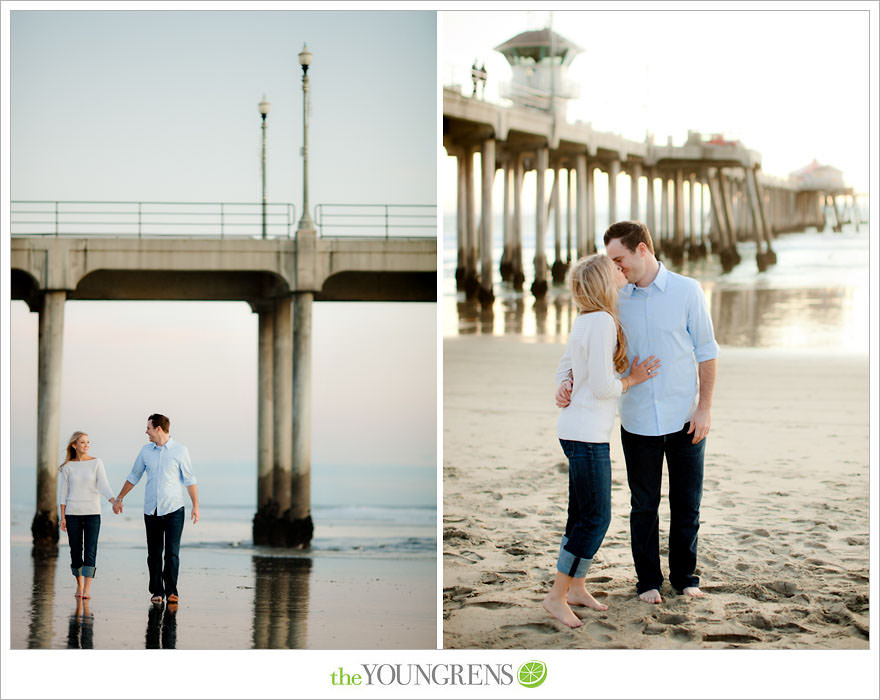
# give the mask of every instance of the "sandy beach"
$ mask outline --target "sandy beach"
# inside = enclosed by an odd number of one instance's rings
[[[551,584],[567,505],[567,464],[557,441],[553,374],[564,344],[527,342],[520,338],[471,336],[444,340],[443,565],[443,630],[445,648],[641,648],[645,649],[758,648],[868,649],[869,612],[869,452],[867,355],[722,347],[705,467],[698,568],[706,598],[697,601],[678,596],[664,583],[664,603],[656,607],[637,600],[629,544],[629,496],[617,426],[612,434],[612,523],[587,578],[587,588],[610,608],[604,612],[574,608],[585,625],[571,630],[545,613],[540,604]],[[665,472],[661,513],[661,558],[665,558],[668,509]]]

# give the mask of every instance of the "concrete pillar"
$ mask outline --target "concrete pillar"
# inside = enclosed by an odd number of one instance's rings
[[[457,168],[457,254],[456,277],[456,287],[460,292],[463,288],[466,264],[467,224],[466,159],[466,150],[462,149],[456,156]]]
[[[639,191],[639,187],[642,171],[641,163],[635,161],[631,166],[630,172],[631,178],[631,186],[630,219],[634,221],[641,220],[640,212]]]
[[[683,172],[680,167],[675,171],[674,184],[674,244],[675,256],[680,259],[683,253],[684,243],[684,217],[683,194]]]
[[[655,197],[654,187],[655,177],[655,167],[649,167],[646,171],[646,216],[644,222],[653,238],[656,234]]]
[[[258,309],[258,383],[257,424],[257,511],[253,520],[252,534],[254,545],[265,545],[270,543],[272,528],[279,515],[274,500],[274,475],[273,471],[274,437],[274,323],[275,317],[274,306],[268,303]]]
[[[292,297],[283,297],[275,300],[273,331],[273,391],[274,397],[273,424],[273,485],[274,499],[278,505],[278,514],[282,519],[290,507],[290,489],[292,442],[292,375],[293,367],[292,344]],[[286,545],[286,528],[276,528],[272,534],[272,544],[282,546]]]
[[[465,161],[466,231],[465,256],[464,289],[468,298],[473,298],[477,291],[478,285],[476,274],[477,247],[475,213],[474,171],[473,154],[471,149],[467,146]]]
[[[503,241],[502,250],[502,255],[499,268],[500,276],[503,281],[510,281],[512,274],[512,262],[513,250],[512,240],[513,238],[510,205],[510,182],[512,174],[511,168],[510,157],[504,159],[502,174],[503,174],[503,201],[502,224],[502,237]]]
[[[552,268],[552,278],[555,283],[561,283],[564,279],[566,271],[566,265],[562,257],[562,232],[560,198],[560,192],[561,188],[560,177],[561,170],[558,164],[553,167],[554,176],[554,180],[551,192],[551,206],[553,211],[554,231],[554,252],[555,256]]]
[[[576,248],[576,257],[579,258],[587,254],[587,217],[588,213],[587,190],[587,156],[583,153],[579,153],[576,158],[576,171],[577,187],[576,210],[577,214],[576,237],[577,241]]]
[[[609,219],[609,226],[617,221],[617,181],[620,170],[620,161],[614,158],[610,164],[608,173]]]
[[[595,168],[592,162],[588,162],[586,170],[586,245],[585,249],[587,254],[592,254],[596,252],[596,208],[595,185]]]
[[[34,547],[41,549],[56,549],[59,537],[57,503],[57,485],[58,467],[60,463],[59,441],[63,345],[64,306],[66,298],[66,291],[48,291],[44,293],[39,314],[38,356],[37,474],[36,512],[31,527]]]
[[[537,148],[536,167],[536,232],[534,265],[535,269],[535,278],[531,290],[536,297],[543,297],[547,290],[546,271],[547,266],[545,250],[545,241],[547,214],[545,187],[545,177],[549,164],[549,154],[547,146]]]
[[[661,221],[658,227],[659,236],[655,238],[655,247],[661,251],[664,249],[666,242],[669,238],[669,180],[665,174],[661,174],[660,180],[661,184]]]
[[[312,364],[311,359],[312,305],[314,296],[312,292],[296,292],[294,296],[293,363],[292,465],[290,484],[290,518],[287,545],[295,547],[309,546],[313,533],[313,525],[310,513],[311,429],[311,414],[312,410],[311,389]]]
[[[494,299],[492,251],[493,243],[493,190],[495,174],[495,140],[490,138],[483,141],[481,149],[481,199],[480,282],[479,297],[482,304],[491,304]]]
[[[517,152],[514,163],[514,199],[513,232],[514,239],[513,250],[513,256],[511,261],[512,271],[512,285],[515,290],[522,289],[524,278],[522,255],[522,193],[524,174],[522,155]]]
[[[696,217],[696,175],[692,171],[689,176],[688,205],[688,233],[689,243],[691,247],[697,246],[695,221]]]
[[[573,208],[572,201],[573,171],[570,166],[567,170],[566,203],[566,230],[567,234],[566,243],[566,263],[570,264],[572,260],[572,231],[573,233],[572,222]]]
[[[265,309],[258,312],[258,482],[257,508],[264,507],[273,497],[273,412],[274,396],[273,391],[274,313],[272,309]]]

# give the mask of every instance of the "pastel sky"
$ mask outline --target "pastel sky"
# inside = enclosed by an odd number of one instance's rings
[[[21,4],[10,14],[10,195],[12,200],[260,201],[260,99],[268,98],[267,200],[294,203],[299,218],[302,202],[302,76],[297,55],[306,42],[311,53],[310,203],[435,203],[436,194],[436,18],[433,12],[164,11],[30,11]],[[156,410],[172,416],[172,431],[203,467],[256,463],[256,318],[245,303],[67,302],[65,316],[61,441],[78,429],[89,431],[94,453],[104,458],[112,477],[123,478],[144,438],[145,417]],[[313,502],[430,505],[436,503],[436,311],[435,304],[315,304],[313,312]],[[31,499],[35,458],[37,317],[21,302],[12,302],[10,320],[13,494]],[[388,487],[363,487],[379,469]],[[341,478],[345,469],[355,470],[356,479]]]

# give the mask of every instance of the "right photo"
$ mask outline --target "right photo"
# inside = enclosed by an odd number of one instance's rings
[[[443,146],[438,171],[442,201],[443,465],[443,648],[764,649],[869,649],[869,12],[659,11],[441,12],[438,16]]]

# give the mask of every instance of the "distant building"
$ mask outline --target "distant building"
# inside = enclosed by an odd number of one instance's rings
[[[812,190],[823,191],[828,193],[847,190],[842,171],[829,165],[822,165],[814,159],[810,164],[789,174],[789,178],[795,183],[799,190]]]
[[[579,97],[578,85],[566,79],[568,68],[574,59],[583,49],[567,39],[547,28],[523,32],[494,48],[504,56],[512,68],[512,80],[501,86],[500,95],[513,101],[515,106],[553,112],[558,117],[565,121],[568,100]]]

